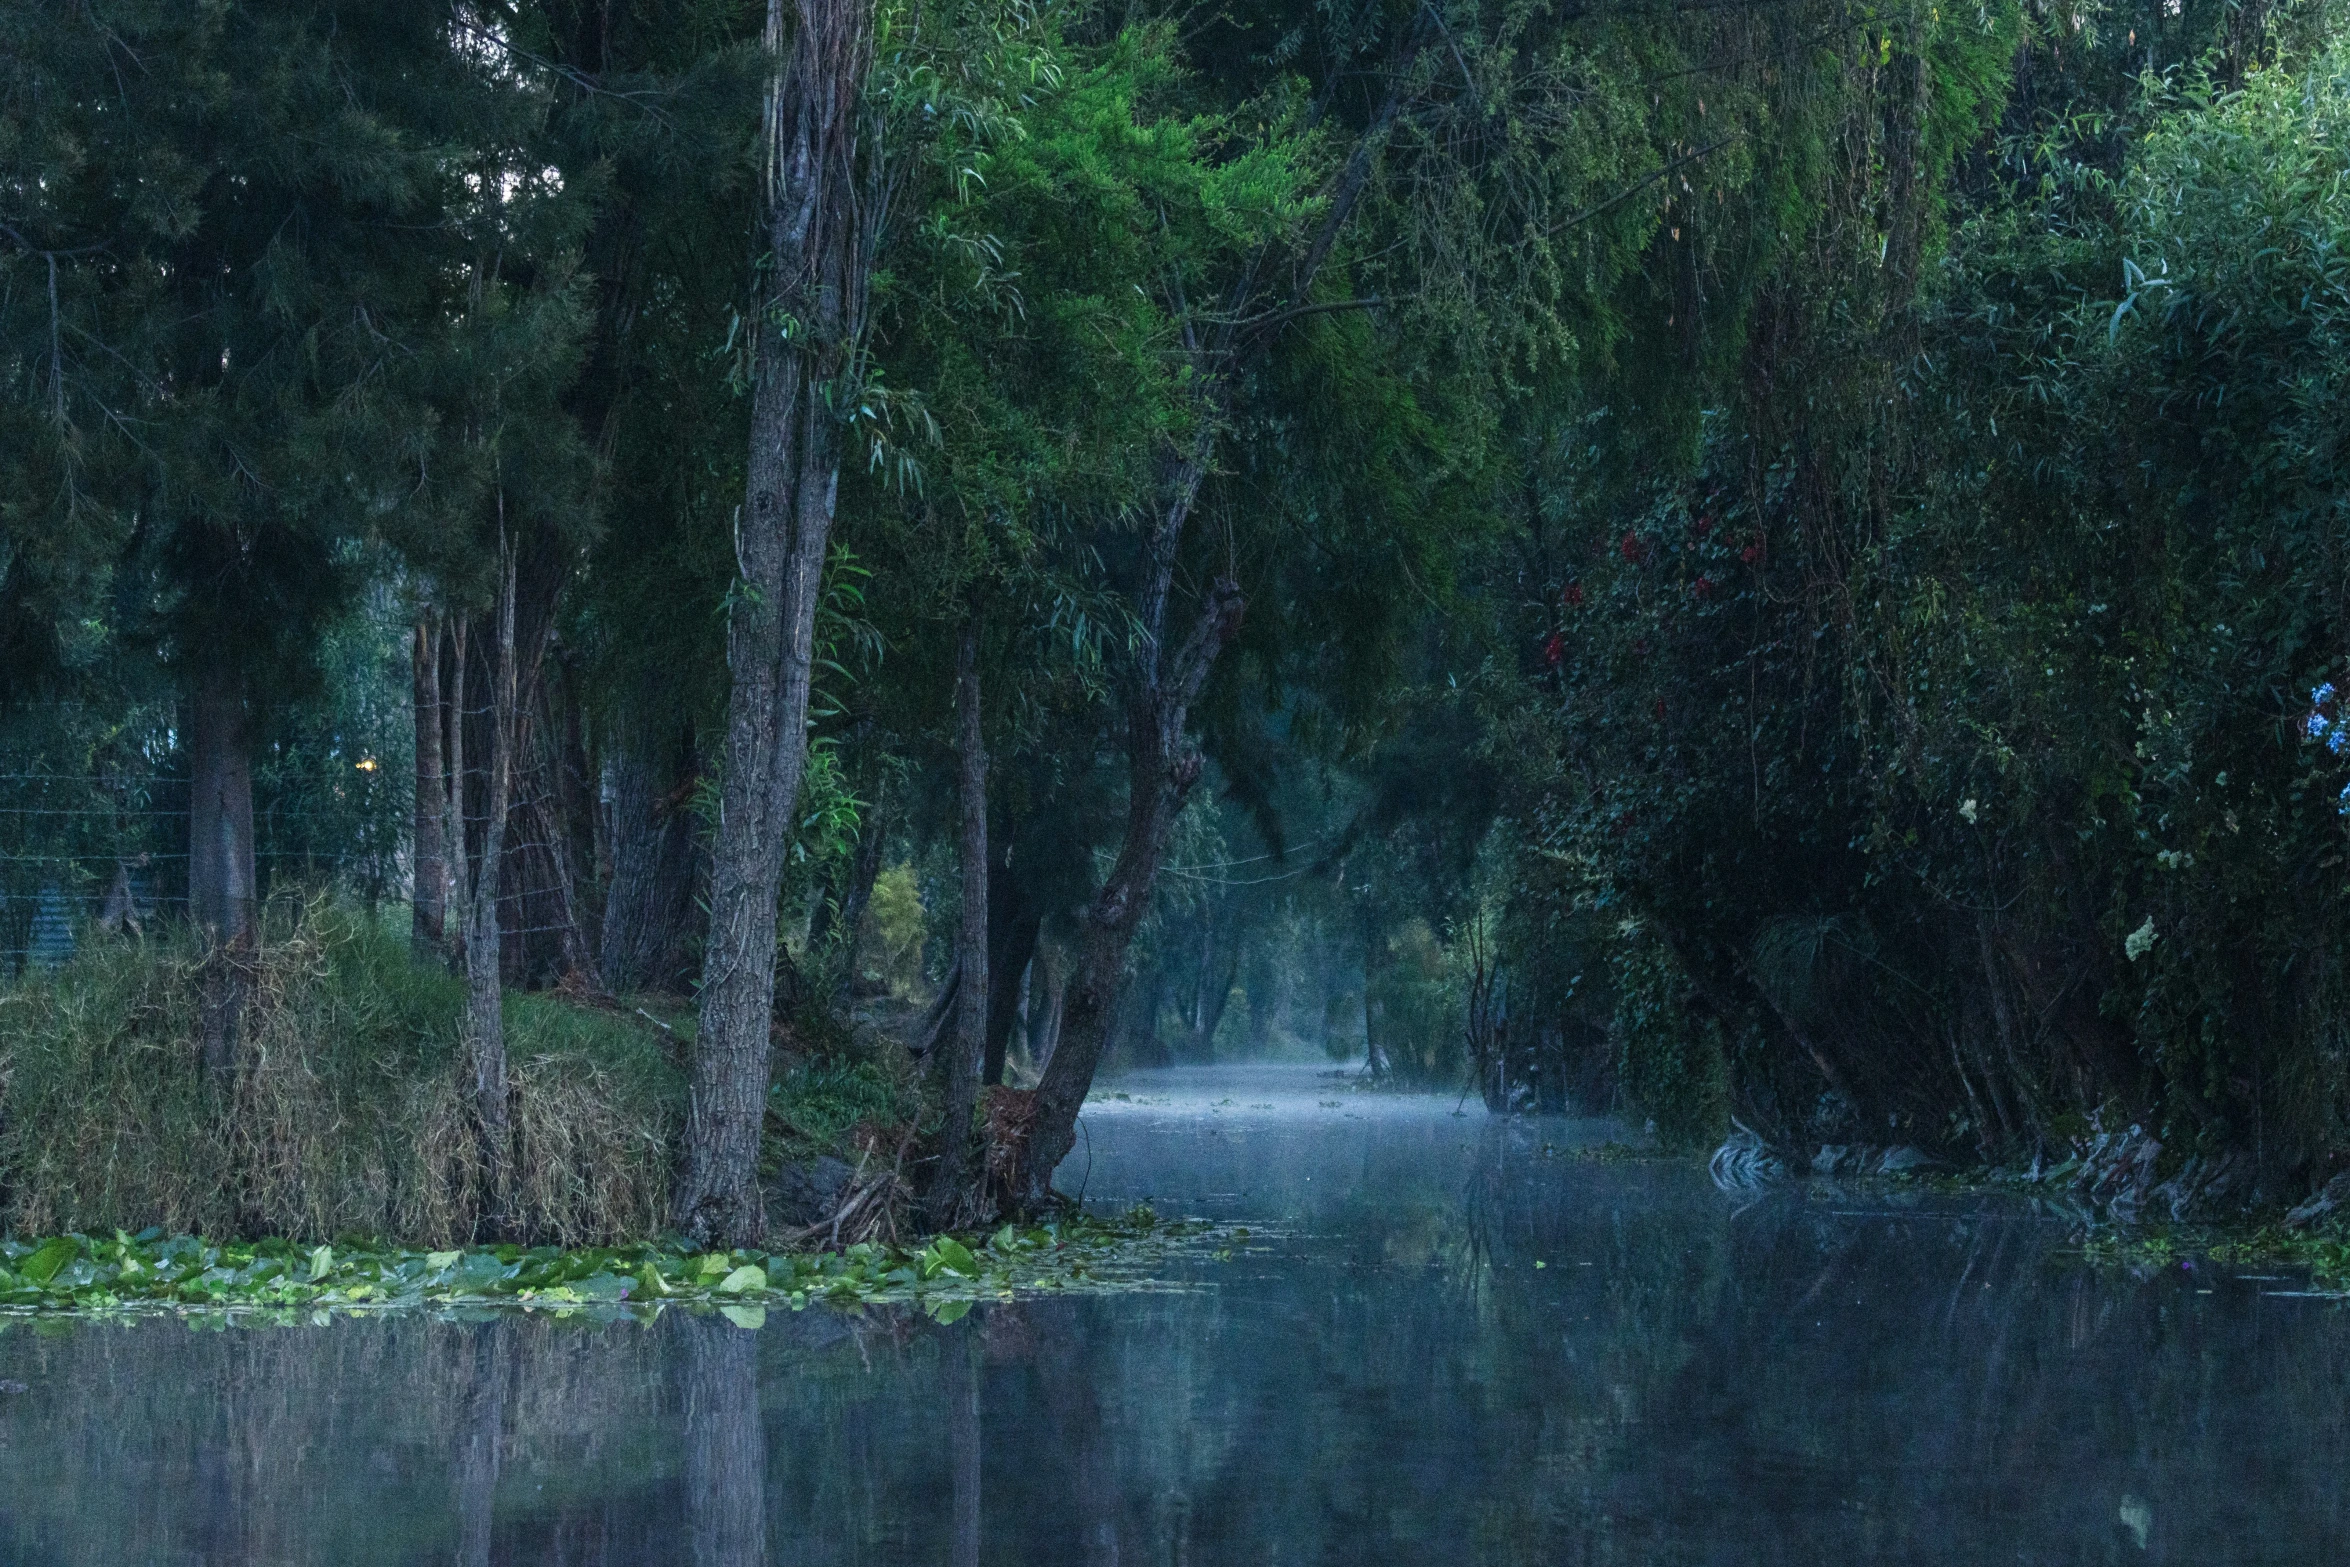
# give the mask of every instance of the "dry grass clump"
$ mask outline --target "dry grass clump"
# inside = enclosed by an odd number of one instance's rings
[[[457,1051],[464,987],[450,975],[410,963],[404,937],[319,900],[272,909],[250,967],[238,1073],[225,1092],[204,1080],[197,1050],[203,962],[185,939],[92,941],[68,967],[0,992],[0,1227],[20,1234],[141,1228],[321,1239],[367,1234],[440,1245],[475,1238],[487,1206],[478,1145],[460,1099]],[[668,1155],[683,1090],[650,1029],[622,1016],[539,997],[508,997],[515,1186],[509,1208],[518,1239],[574,1245],[642,1238],[656,1232],[667,1203]]]

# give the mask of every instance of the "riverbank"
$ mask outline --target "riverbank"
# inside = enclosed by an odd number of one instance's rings
[[[1995,1197],[2024,1201],[2075,1226],[2081,1255],[2093,1264],[2145,1277],[2160,1271],[2210,1265],[2223,1268],[2282,1268],[2303,1274],[2322,1292],[2350,1296],[2350,1225],[2333,1209],[2292,1222],[2303,1210],[2273,1206],[2234,1214],[2193,1219],[2146,1214],[2143,1204],[2101,1205],[2094,1200],[2095,1184],[2076,1185],[2070,1161],[2042,1174],[1986,1168],[1960,1172],[1924,1165],[1887,1172],[1799,1176],[1853,1191],[1885,1193],[1917,1192],[1952,1197]]]
[[[492,1238],[568,1249],[648,1243],[667,1229],[670,1178],[685,1117],[693,1013],[673,999],[509,992],[505,999],[512,1139],[504,1204],[492,1204],[479,1137],[466,1111],[459,1050],[465,1007],[464,982],[434,964],[414,961],[406,937],[353,908],[321,900],[272,907],[243,976],[240,1064],[232,1082],[209,1081],[199,1062],[207,961],[184,933],[88,941],[67,964],[0,989],[0,1235],[204,1235],[237,1242],[273,1236],[306,1249],[352,1236],[389,1237],[429,1253]],[[875,1033],[840,1028],[779,1054],[768,1119],[766,1168],[778,1234],[832,1214],[810,1212],[788,1173],[832,1161],[852,1169],[877,1141],[899,1149],[922,1106],[904,1051]]]

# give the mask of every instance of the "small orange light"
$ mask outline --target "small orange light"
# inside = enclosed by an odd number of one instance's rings
[[[379,764],[373,757],[360,759],[355,765],[357,770],[371,773],[378,770]]]

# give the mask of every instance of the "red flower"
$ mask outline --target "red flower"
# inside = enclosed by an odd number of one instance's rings
[[[1713,587],[1709,577],[1701,574],[1693,583],[1693,591],[1696,597],[1703,599],[1709,597]]]
[[[1584,601],[1584,594],[1578,582],[1569,582],[1562,595],[1563,604],[1568,608],[1580,607]]]
[[[1751,544],[1742,549],[1740,558],[1745,564],[1752,565],[1759,560],[1762,552],[1759,544]]]
[[[1627,562],[1637,564],[1643,560],[1646,554],[1645,544],[1632,532],[1628,531],[1622,537],[1619,546],[1621,557]]]
[[[1552,631],[1544,646],[1543,653],[1546,664],[1554,668],[1561,663],[1563,656],[1563,640],[1560,632]]]

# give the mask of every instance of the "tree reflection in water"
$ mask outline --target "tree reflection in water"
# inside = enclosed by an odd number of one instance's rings
[[[1452,1119],[1449,1103],[1307,1118],[1161,1111],[1095,1127],[1096,1191],[1281,1219],[1280,1229],[1178,1273],[1175,1290],[985,1304],[951,1325],[908,1311],[770,1310],[760,1330],[673,1310],[651,1324],[401,1318],[208,1332],[170,1321],[0,1328],[0,1377],[30,1386],[0,1399],[0,1563],[255,1563],[894,1567],[907,1562],[1063,1567],[1224,1562],[1631,1564],[2294,1562],[2329,1560],[2350,1529],[2350,1317],[2328,1302],[2264,1297],[2284,1285],[2172,1268],[2142,1280],[2083,1266],[2065,1225],[2022,1206],[1789,1189],[1739,1208],[1690,1166],[1577,1160],[1573,1127]]]

